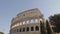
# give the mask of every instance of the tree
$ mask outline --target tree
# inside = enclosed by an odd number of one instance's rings
[[[5,34],[2,32],[0,32],[0,34]]]
[[[46,34],[45,27],[44,28],[44,24],[41,20],[40,22],[40,26],[41,34]]]
[[[50,22],[53,22],[54,26],[57,26],[55,27],[54,27],[54,31],[58,33],[60,32],[60,14],[55,14],[54,16],[50,16],[49,18]]]
[[[48,20],[46,20],[46,24],[47,34],[52,34],[52,32],[50,28],[50,26]]]

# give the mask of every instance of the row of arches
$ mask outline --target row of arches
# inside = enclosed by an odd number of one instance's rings
[[[12,28],[22,25],[27,24],[37,23],[41,23],[39,22],[43,20],[41,19],[31,19],[33,20],[29,20],[18,23],[12,26]]]
[[[34,26],[36,27],[31,26],[33,27],[25,27],[13,30],[12,33],[24,32],[35,31],[39,31],[39,26]]]

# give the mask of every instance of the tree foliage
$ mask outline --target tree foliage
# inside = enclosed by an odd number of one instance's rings
[[[44,23],[41,21],[40,22],[40,26],[41,34],[46,34]]]
[[[0,32],[0,34],[5,34],[2,32]]]
[[[48,20],[46,20],[46,24],[47,34],[52,34],[50,27]]]
[[[49,17],[50,21],[53,21],[56,27],[55,26],[55,31],[58,32],[60,32],[60,14],[54,14],[56,15],[52,16]]]

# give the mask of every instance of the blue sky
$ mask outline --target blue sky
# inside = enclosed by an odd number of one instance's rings
[[[38,8],[44,15],[44,16],[47,20],[49,16],[52,15],[60,13],[60,0],[0,0],[0,31],[6,32],[4,33],[7,34],[8,33],[10,29],[11,19],[15,16],[17,15],[15,14],[19,14],[18,13],[23,11],[26,10],[34,8]]]

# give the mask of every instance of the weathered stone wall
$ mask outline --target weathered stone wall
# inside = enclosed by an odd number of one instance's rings
[[[36,7],[35,9],[31,9],[23,12],[16,15],[17,16],[12,19],[12,20],[10,32],[12,34],[40,34],[40,19],[43,20],[43,15]],[[25,32],[19,32],[20,28],[23,28],[21,29],[25,28]],[[32,19],[34,20],[35,19],[39,20],[37,21],[39,22],[34,22],[30,23]],[[39,30],[37,31],[36,31],[35,27],[38,26]],[[31,27],[33,27],[34,29],[34,31],[31,31]],[[29,27],[29,31],[26,31],[26,28]],[[29,25],[26,21],[28,21],[29,20]],[[23,22],[24,20],[25,22],[25,24],[23,24]],[[20,25],[21,23],[22,21],[22,25]],[[18,25],[15,24],[19,23],[18,24]],[[17,31],[18,28],[18,33]]]

